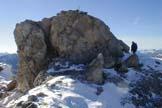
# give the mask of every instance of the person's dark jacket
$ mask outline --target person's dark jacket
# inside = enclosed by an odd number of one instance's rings
[[[136,52],[138,47],[137,48],[137,44],[134,42],[132,42],[131,48],[131,52],[135,53]]]

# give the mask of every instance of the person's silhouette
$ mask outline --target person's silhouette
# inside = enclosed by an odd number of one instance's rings
[[[137,50],[138,47],[137,44],[133,41],[132,40],[131,51],[134,55],[135,54]]]

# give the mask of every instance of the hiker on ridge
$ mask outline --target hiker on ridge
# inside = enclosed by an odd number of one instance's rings
[[[131,51],[134,55],[135,54],[137,50],[138,46],[137,47],[137,43],[136,43],[133,41],[132,40]]]

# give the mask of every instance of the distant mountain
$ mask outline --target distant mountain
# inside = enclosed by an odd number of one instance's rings
[[[143,50],[142,52],[146,53],[151,56],[153,57],[162,58],[162,49],[157,49],[159,50],[155,49],[150,49],[152,50]]]
[[[10,53],[4,52],[6,53],[0,53],[0,56],[8,55]]]
[[[6,64],[11,66],[12,67],[12,71],[15,73],[16,72],[18,67],[18,63],[19,59],[17,54],[1,53],[0,54],[0,63]]]
[[[12,79],[15,75],[13,73],[12,66],[10,65],[0,63],[0,65],[3,69],[4,70],[0,71],[0,83],[3,83],[3,82],[12,80]],[[0,84],[0,85],[1,85],[2,84]]]

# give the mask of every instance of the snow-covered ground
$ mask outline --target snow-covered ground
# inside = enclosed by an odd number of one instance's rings
[[[128,73],[122,74],[117,73],[114,69],[104,69],[105,74],[107,75],[107,79],[104,85],[100,85],[90,84],[84,81],[72,78],[71,77],[66,75],[66,76],[63,75],[55,77],[50,78],[47,82],[42,85],[39,86],[32,89],[26,94],[18,99],[13,100],[9,102],[6,106],[7,107],[11,106],[22,101],[27,101],[29,96],[33,95],[37,96],[38,100],[38,101],[34,102],[38,107],[39,108],[136,108],[138,104],[141,105],[144,104],[141,108],[145,107],[150,108],[156,107],[157,104],[152,102],[152,99],[156,99],[154,98],[162,95],[157,91],[151,88],[146,88],[151,85],[152,87],[151,82],[149,86],[146,81],[144,84],[148,85],[146,87],[142,85],[145,80],[149,79],[153,79],[153,75],[157,72],[158,75],[156,76],[160,84],[162,84],[162,77],[160,76],[162,72],[162,61],[160,58],[154,57],[151,56],[143,52],[138,54],[140,61],[140,63],[143,64],[142,70],[135,70],[131,68],[130,67]],[[136,100],[140,99],[142,94],[139,93],[143,92],[141,93],[146,92],[148,89],[149,93],[153,94],[155,95],[148,96],[146,100],[148,99],[148,103],[144,101],[144,102],[140,100],[141,103],[136,103],[138,102]],[[73,65],[68,68],[68,64],[62,71],[69,70],[81,70],[82,65],[77,66]],[[55,72],[59,72],[59,71],[53,68],[48,69],[48,73]],[[6,102],[7,98],[1,102],[2,105]],[[129,55],[127,55],[122,59],[126,59]],[[161,89],[156,88],[160,91]],[[138,84],[142,84],[140,85],[138,87]],[[42,94],[44,95],[39,95]],[[160,99],[162,98],[161,96]]]
[[[26,95],[21,97],[19,100],[15,100],[14,104],[17,103],[19,103],[21,101],[27,101],[29,95],[37,95],[41,93],[44,93],[45,97],[39,97],[38,95],[39,101],[35,103],[40,106],[38,107],[41,108],[59,108],[57,107],[66,108],[121,108],[123,107],[128,108],[132,108],[135,106],[131,104],[127,104],[124,106],[122,106],[120,102],[123,96],[124,97],[128,92],[129,88],[127,87],[119,87],[112,83],[107,83],[102,86],[99,86],[91,84],[81,83],[80,81],[69,78],[71,77],[63,76],[58,76],[60,77],[56,77],[46,83],[31,90]],[[101,94],[97,94],[99,88],[103,88],[103,93],[101,90]],[[8,105],[12,104],[12,102],[11,101]]]

